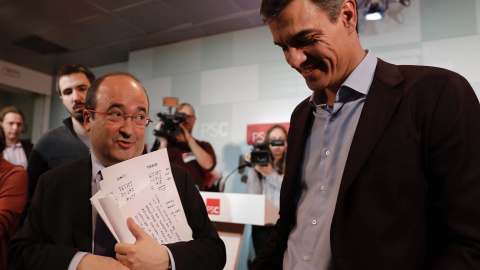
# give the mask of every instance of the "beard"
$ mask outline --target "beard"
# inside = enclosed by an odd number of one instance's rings
[[[71,113],[72,118],[73,118],[79,122],[82,123],[84,122],[83,112],[75,112]]]
[[[79,106],[84,106],[84,103],[74,103],[71,113],[70,113],[72,118],[73,118],[79,122],[82,123],[84,122],[83,111],[82,109],[80,112],[77,110]]]

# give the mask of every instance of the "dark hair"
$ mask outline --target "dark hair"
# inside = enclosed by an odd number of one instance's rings
[[[260,14],[264,22],[270,22],[275,19],[278,15],[292,0],[263,0],[261,6],[260,10]],[[331,22],[335,22],[338,17],[340,12],[340,8],[344,0],[308,0],[310,1],[318,6],[322,10],[327,13],[328,17]],[[358,33],[358,21],[356,27]],[[357,8],[357,15],[358,13],[358,6]]]
[[[92,82],[87,93],[85,101],[85,109],[95,110],[96,109],[97,101],[97,95],[98,89],[100,85],[106,78],[116,76],[126,76],[131,78],[140,84],[145,92],[147,99],[148,105],[149,103],[148,96],[145,90],[138,79],[132,74],[127,72],[121,71],[111,71],[113,72],[108,72],[97,78]]]
[[[6,146],[6,142],[3,128],[0,124],[0,158],[3,154],[3,152]]]
[[[8,113],[13,113],[18,114],[22,117],[22,121],[25,122],[25,117],[23,113],[18,107],[14,106],[8,106],[4,108],[0,111],[0,122],[3,122],[4,120],[5,115]]]
[[[284,133],[286,138],[288,135],[287,131],[284,126],[278,125],[272,125],[268,130],[265,136],[265,138],[263,142],[265,144],[269,144],[270,142],[270,133],[275,129],[281,129]],[[285,151],[282,156],[280,160],[278,161],[276,165],[278,166],[278,173],[280,174],[284,174],[285,170],[286,157],[286,153],[287,149],[285,149]],[[272,157],[271,159],[272,167],[274,161]]]
[[[56,78],[56,83],[57,89],[61,97],[61,90],[59,85],[59,81],[62,76],[64,76],[76,73],[84,73],[91,84],[95,79],[96,77],[90,69],[79,64],[68,64],[61,67],[60,68],[57,73]]]

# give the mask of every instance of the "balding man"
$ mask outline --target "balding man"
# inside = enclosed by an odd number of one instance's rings
[[[8,254],[9,267],[13,269],[164,269],[171,267],[178,269],[222,269],[226,261],[225,247],[208,217],[204,203],[188,172],[174,165],[171,166],[174,179],[189,224],[193,233],[193,241],[161,245],[129,218],[127,223],[137,241],[133,244],[119,243],[113,245],[111,241],[113,237],[109,233],[97,234],[103,226],[95,221],[101,219],[92,213],[92,206],[89,200],[97,191],[98,176],[101,169],[138,156],[143,153],[146,127],[151,121],[148,117],[149,105],[147,94],[137,79],[131,74],[124,72],[112,72],[99,77],[93,82],[87,95],[84,114],[85,126],[91,137],[92,150],[89,156],[63,165],[49,171],[41,176],[24,226],[10,243]]]

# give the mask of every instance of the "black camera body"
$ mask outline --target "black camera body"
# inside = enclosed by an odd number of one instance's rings
[[[168,113],[157,113],[158,118],[159,117],[163,124],[161,126],[159,130],[154,130],[153,133],[156,136],[171,138],[173,138],[179,135],[181,131],[179,124],[184,122],[187,118],[187,115],[184,113],[166,114]]]
[[[266,166],[270,163],[271,155],[269,148],[269,145],[276,146],[283,146],[284,144],[284,140],[273,140],[268,144],[254,144],[254,149],[251,153],[251,164],[254,165]]]

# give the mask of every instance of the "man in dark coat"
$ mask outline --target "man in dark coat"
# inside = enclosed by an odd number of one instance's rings
[[[60,166],[47,172],[41,176],[29,211],[24,225],[10,243],[7,256],[9,267],[13,269],[164,269],[171,267],[178,269],[222,269],[226,261],[225,247],[208,216],[203,201],[188,172],[176,166],[172,166],[172,172],[188,223],[192,230],[192,241],[162,245],[158,243],[129,218],[127,224],[136,239],[135,244],[119,243],[110,251],[111,257],[98,255],[97,244],[103,244],[101,238],[94,238],[93,232],[101,226],[93,221],[92,207],[89,200],[96,190],[98,173],[102,167],[107,167],[141,155],[144,149],[146,125],[151,121],[147,116],[149,107],[147,94],[137,79],[131,74],[124,72],[112,72],[99,77],[93,82],[87,95],[84,115],[85,127],[90,134],[92,149],[90,156]],[[109,245],[102,245],[106,250]]]
[[[263,251],[254,262],[254,269],[399,269],[480,269],[480,139],[480,105],[472,88],[464,78],[451,71],[430,67],[392,65],[376,58],[373,53],[361,47],[356,29],[358,22],[357,6],[355,0],[263,0],[261,13],[269,25],[275,45],[281,46],[288,64],[302,74],[313,94],[297,106],[291,117],[286,168],[280,196],[280,217]]]

